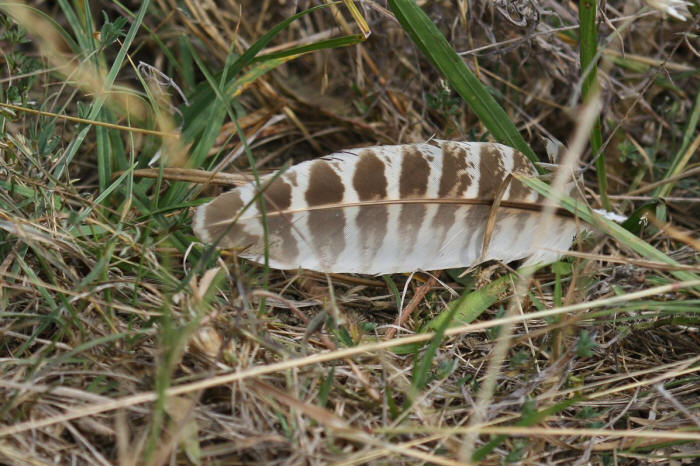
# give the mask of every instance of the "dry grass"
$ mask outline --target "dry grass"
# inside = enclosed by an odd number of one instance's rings
[[[241,53],[279,22],[318,1],[153,1],[116,77],[119,89],[110,88],[109,71],[127,36],[100,46],[89,39],[103,24],[103,9],[113,22],[141,2],[91,2],[94,28],[79,11],[74,19],[56,2],[27,2],[51,16],[75,38],[80,54],[35,20],[26,41],[19,40],[17,25],[4,16],[0,25],[0,101],[16,107],[0,109],[0,339],[0,462],[11,464],[190,464],[459,463],[476,451],[484,463],[571,464],[692,464],[700,459],[700,282],[677,275],[698,273],[699,200],[697,128],[686,128],[699,106],[698,8],[690,21],[669,20],[635,2],[607,1],[599,30],[602,41],[602,120],[610,198],[618,212],[628,215],[649,202],[656,217],[638,235],[678,264],[640,257],[631,246],[596,231],[580,239],[568,259],[535,274],[519,295],[511,285],[475,323],[449,329],[432,354],[422,345],[434,336],[419,330],[458,295],[480,289],[508,271],[503,264],[489,264],[460,279],[455,271],[409,277],[321,276],[312,273],[267,271],[225,253],[210,259],[199,245],[191,248],[190,206],[250,174],[253,157],[259,170],[270,170],[352,146],[423,141],[428,138],[488,140],[485,129],[415,48],[381,0],[357,3],[373,34],[367,41],[347,48],[321,50],[292,60],[238,89],[233,110],[239,118],[200,116],[212,131],[210,147],[186,138],[191,126],[183,96],[193,105],[207,94],[205,64],[216,81],[231,43]],[[483,0],[419,2],[482,81],[489,86],[532,147],[545,159],[544,135],[569,143],[577,127],[580,96],[575,3],[544,0],[507,3],[539,6],[521,15]],[[349,14],[340,6],[304,16],[283,30],[265,53],[357,31]],[[587,200],[596,208],[600,200],[590,150],[584,156]],[[415,310],[391,340],[399,302]],[[167,170],[148,164],[161,145],[161,134]],[[504,365],[487,370],[499,342],[505,353]],[[90,103],[102,99],[106,107],[91,114]],[[162,77],[137,64],[142,61],[163,72]],[[168,136],[179,128],[185,136],[178,143]],[[85,134],[83,119],[100,122]],[[198,169],[217,172],[210,184]]]

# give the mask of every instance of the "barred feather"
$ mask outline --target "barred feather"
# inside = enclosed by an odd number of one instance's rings
[[[484,237],[492,203],[502,182],[510,172],[535,174],[534,165],[520,153],[501,144],[437,141],[433,144],[370,147],[344,151],[293,166],[282,175],[262,177],[269,238],[269,262],[271,267],[282,269],[302,268],[326,272],[378,274],[463,267],[494,258],[506,262],[526,258],[531,263],[556,261],[558,251],[569,249],[576,230],[574,219],[558,216],[537,250],[532,249],[533,237],[537,232],[541,214],[537,209],[539,196],[514,179],[502,197],[487,250],[482,254]],[[205,243],[216,242],[223,248],[243,248],[242,257],[261,263],[264,254],[263,225],[258,190],[253,182],[226,193],[197,209],[193,224],[194,233]]]

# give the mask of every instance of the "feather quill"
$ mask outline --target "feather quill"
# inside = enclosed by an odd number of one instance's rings
[[[435,143],[361,148],[348,150],[296,165],[279,176],[270,175],[261,178],[262,194],[253,182],[223,194],[197,209],[193,221],[193,232],[205,243],[214,243],[223,248],[239,248],[239,256],[261,263],[265,249],[260,199],[264,199],[268,229],[269,265],[280,270],[302,268],[323,272],[379,274],[464,267],[493,259],[508,262],[527,258],[529,263],[547,263],[557,259],[559,251],[568,249],[576,232],[576,224],[571,217],[556,216],[545,238],[541,238],[535,250],[532,245],[541,217],[539,196],[514,179],[508,185],[502,183],[511,172],[535,175],[537,171],[528,159],[512,148],[494,143],[435,141]],[[493,229],[486,228],[491,213],[493,222]],[[491,208],[495,199],[500,201],[494,213]],[[489,243],[484,250],[484,235]],[[501,196],[498,191],[507,186]]]

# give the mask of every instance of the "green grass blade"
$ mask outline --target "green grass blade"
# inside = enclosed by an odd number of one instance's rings
[[[100,192],[104,192],[107,188],[111,180],[112,174],[112,149],[107,128],[98,126],[96,129],[96,151],[97,159],[98,179]],[[101,112],[103,120],[106,120],[106,113],[104,109]]]
[[[77,40],[80,51],[92,50],[83,26],[76,12],[67,0],[58,0],[58,3],[69,25],[70,25]]]
[[[433,361],[442,342],[445,332],[449,327],[459,307],[454,306],[445,313],[446,315],[435,329],[435,334],[428,345],[424,353],[414,367],[410,396],[405,407],[407,410],[418,392],[424,389],[429,379],[428,377],[430,373]]]
[[[697,140],[691,142],[691,138],[695,135],[697,126],[700,119],[700,91],[698,91],[695,97],[694,107],[683,135],[681,146],[675,156],[668,171],[664,177],[664,179],[680,174],[697,150],[697,146],[693,151],[690,146],[697,144]],[[659,187],[654,193],[654,197],[660,197],[667,196],[672,190],[675,183],[669,182]],[[665,218],[660,220],[665,222]]]
[[[82,225],[81,224],[93,210],[93,206],[101,204],[112,192],[119,188],[123,181],[132,173],[136,166],[135,164],[126,170],[113,182],[100,193],[94,201],[93,205],[88,206],[79,214],[78,214],[69,231],[72,234],[78,234]]]
[[[470,323],[480,316],[483,312],[496,302],[499,298],[507,289],[511,281],[511,277],[509,273],[491,282],[478,290],[464,294],[457,299],[449,303],[448,309],[437,316],[428,323],[424,331],[433,331],[440,327],[450,316],[452,309],[456,310],[450,326],[464,325]]]
[[[392,296],[394,299],[397,309],[399,309],[401,305],[401,294],[398,288],[392,279],[390,275],[383,275],[382,277],[390,291]]]
[[[226,89],[230,89],[234,82],[245,66],[249,65],[255,60],[257,56],[275,37],[292,23],[298,19],[312,12],[330,6],[327,4],[315,6],[291,16],[278,23],[258,39],[241,55],[231,62],[231,64],[223,70],[222,74],[228,77]],[[187,121],[194,121],[198,119],[202,106],[207,107],[216,96],[214,91],[207,83],[203,83],[189,107],[184,112],[184,119]],[[216,75],[214,80],[217,81],[220,75]],[[286,53],[283,50],[280,54]],[[258,60],[263,59],[260,56]],[[192,44],[188,44],[190,48]]]
[[[552,406],[526,414],[514,425],[517,427],[528,427],[542,422],[546,417],[551,416],[569,407],[580,400],[581,396],[577,396],[570,399],[559,402]],[[495,436],[488,442],[473,453],[472,460],[476,462],[484,460],[486,456],[503,443],[507,439],[508,435],[503,434]]]
[[[616,223],[601,216],[590,210],[585,204],[576,201],[572,197],[554,193],[548,185],[541,180],[516,174],[515,177],[527,186],[550,199],[554,200],[562,207],[588,223],[594,225],[613,237],[622,244],[633,250],[645,258],[671,265],[680,265],[676,261]],[[688,271],[677,270],[668,272],[680,281],[700,279],[697,275]]]
[[[597,48],[598,36],[596,22],[596,12],[597,8],[595,0],[581,0],[579,4],[580,38],[580,61],[583,78],[582,89],[582,96],[585,101],[590,95],[594,94],[598,85],[596,59],[597,61]],[[601,151],[603,142],[600,118],[597,115],[590,137],[590,141],[593,154],[596,159],[595,163],[601,204],[604,209],[611,210],[611,206],[607,192],[607,183],[605,157]]]
[[[413,0],[389,0],[389,6],[403,27],[418,47],[442,74],[474,112],[497,141],[517,149],[534,162],[540,161],[501,106],[481,83],[466,65],[463,60],[454,50],[443,35],[424,12],[419,8]]]
[[[291,23],[307,14],[319,9],[327,7],[329,5],[318,5],[291,16],[278,23],[247,49],[238,59],[234,61],[231,67],[228,71],[231,76],[235,76],[240,73],[243,67],[251,63],[261,50],[266,47],[275,36],[288,27]]]
[[[321,41],[301,46],[290,48],[282,51],[264,55],[255,58],[254,62],[265,61],[271,59],[276,59],[288,57],[296,57],[303,54],[321,50],[331,49],[345,47],[358,44],[364,40],[364,36],[360,34],[354,34]]]
[[[151,0],[145,0],[141,5],[137,15],[133,22],[113,63],[104,80],[105,94],[98,96],[92,104],[87,119],[96,120],[102,108],[107,97],[107,92],[113,84],[119,71],[123,64],[127,53],[142,23]],[[56,178],[60,178],[66,168],[71,162],[88,133],[90,126],[87,126],[73,139],[65,152],[62,162],[55,168],[54,175]]]

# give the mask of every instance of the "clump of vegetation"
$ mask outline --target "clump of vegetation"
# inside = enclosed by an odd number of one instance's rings
[[[624,464],[658,461],[691,464],[700,456],[700,340],[699,194],[698,159],[700,106],[696,2],[587,2],[459,0],[455,2],[332,2],[299,1],[179,2],[174,0],[74,2],[63,1],[0,4],[0,398],[0,461],[7,464],[320,463],[502,462]],[[559,162],[573,161],[582,171],[581,200],[559,199],[560,205],[594,227],[559,262],[532,272],[492,263],[477,269],[374,277],[271,270],[195,242],[190,226],[192,209],[241,180],[348,147],[421,142],[432,137],[505,142],[544,162],[548,139],[565,143]],[[603,219],[591,209],[603,207],[628,217],[622,225]],[[544,179],[523,180],[546,196],[556,197]]]

